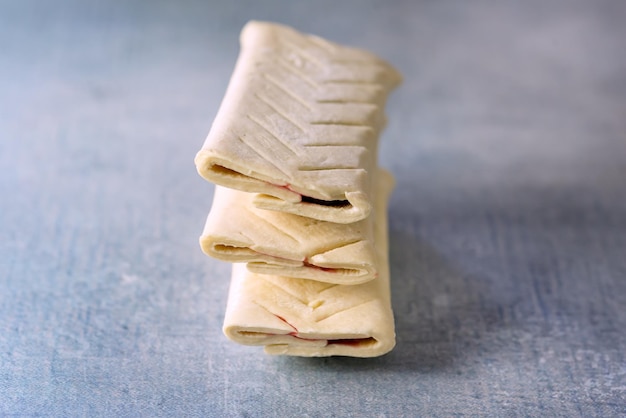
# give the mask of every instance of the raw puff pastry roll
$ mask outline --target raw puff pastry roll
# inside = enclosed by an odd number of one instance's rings
[[[375,357],[389,352],[395,345],[394,323],[390,297],[387,226],[386,211],[382,216],[376,213],[376,247],[378,278],[359,285],[336,285],[313,280],[305,280],[273,275],[255,274],[246,269],[245,264],[234,264],[223,330],[230,339],[245,345],[264,345],[266,353],[315,357],[339,355],[357,357]],[[387,199],[386,193],[380,193],[376,199]]]
[[[215,192],[213,204],[200,240],[201,247],[206,254],[225,261],[246,263],[249,270],[256,273],[277,275],[308,279],[338,284],[359,284],[374,279],[377,274],[377,269],[374,240],[374,223],[384,221],[389,193],[393,182],[391,174],[380,168],[375,180],[377,184],[375,215],[351,224],[339,224],[315,220],[291,214],[265,210],[254,207],[252,194],[217,186]]]
[[[371,209],[371,173],[375,173],[378,136],[385,122],[383,110],[388,93],[402,80],[399,73],[384,61],[368,52],[335,44],[315,36],[305,35],[283,25],[252,21],[245,26],[240,36],[241,51],[225,96],[204,145],[195,158],[197,170],[207,180],[226,187],[257,193],[253,200],[254,205],[260,208],[287,212],[311,218],[339,223],[351,223],[367,217]]]

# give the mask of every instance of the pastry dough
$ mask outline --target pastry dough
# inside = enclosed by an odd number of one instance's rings
[[[374,246],[374,217],[379,222],[383,221],[393,181],[391,174],[381,168],[375,182],[377,182],[375,215],[351,224],[338,224],[306,218],[296,215],[259,209],[252,204],[253,194],[217,186],[215,191],[213,204],[200,240],[201,249],[208,255],[228,262],[246,262],[249,270],[256,273],[280,275],[339,284],[360,284],[375,278],[377,274],[376,256]]]
[[[257,193],[252,202],[259,208],[282,211],[320,220],[342,223],[351,223],[367,217],[371,209],[371,173],[375,172],[378,136],[385,122],[383,110],[388,93],[402,80],[399,73],[384,61],[368,52],[335,44],[315,36],[305,35],[283,25],[252,21],[245,26],[241,34],[241,52],[224,98],[204,145],[195,158],[197,170],[206,179],[222,186]]]
[[[249,345],[264,345],[266,353],[316,357],[337,355],[359,357],[373,357],[388,353],[395,345],[394,322],[390,299],[387,230],[387,218],[385,214],[376,221],[376,246],[378,278],[359,285],[340,285],[273,275],[255,274],[246,269],[245,264],[238,263],[234,265],[223,329],[226,336],[239,343]]]

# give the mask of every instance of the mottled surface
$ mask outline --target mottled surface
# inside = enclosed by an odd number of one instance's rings
[[[261,2],[73,1],[6,1],[0,1],[0,416],[198,416],[235,417],[594,416],[626,416],[626,3],[619,1],[373,1]],[[197,175],[192,161],[214,117],[238,52],[237,35],[244,22],[252,18],[280,21],[334,40],[371,49],[393,62],[407,79],[389,102],[389,125],[382,140],[380,162],[394,171],[398,182],[390,207],[392,289],[399,345],[391,354],[375,360],[266,357],[258,348],[231,344],[221,333],[230,266],[203,256],[197,243],[214,189]]]

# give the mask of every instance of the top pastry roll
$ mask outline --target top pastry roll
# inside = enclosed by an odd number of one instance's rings
[[[320,220],[338,223],[350,223],[366,218],[372,209],[372,174],[376,172],[377,139],[385,123],[384,108],[388,94],[401,80],[399,73],[387,63],[369,52],[336,44],[315,36],[302,34],[291,28],[277,24],[252,21],[245,26],[240,36],[241,50],[231,80],[205,143],[195,158],[196,167],[202,177],[219,185],[256,194],[252,202],[258,208],[281,211]]]

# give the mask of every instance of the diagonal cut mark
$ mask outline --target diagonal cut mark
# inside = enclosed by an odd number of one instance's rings
[[[336,315],[356,308],[363,305],[371,302],[375,300],[374,299],[370,299],[370,300],[365,301],[341,310],[314,319],[315,322],[318,323],[328,319]]]
[[[278,107],[277,104],[266,98],[258,94],[255,94],[255,97],[259,100],[264,103],[271,108],[280,116],[292,124],[301,131],[304,132],[304,128],[302,127],[295,121],[283,110]]]
[[[237,137],[241,142],[242,144],[246,146],[253,151],[266,162],[282,173],[288,178],[290,178],[290,174],[276,164],[271,161],[267,156],[263,155],[263,153],[258,150],[248,142],[241,137],[242,136],[237,136]]]
[[[281,56],[276,59],[275,63],[282,67],[286,71],[300,79],[302,81],[308,84],[314,89],[318,89],[319,87],[318,83],[313,79],[303,72],[297,69],[283,57]]]
[[[259,211],[253,215],[260,221],[264,223],[281,235],[283,235],[295,242],[295,243],[300,244],[300,240],[298,238],[291,235],[286,232],[275,225],[270,221],[264,218],[259,214],[262,213],[266,213],[263,211]]]
[[[285,94],[300,104],[305,107],[310,111],[312,110],[311,105],[304,99],[298,95],[294,93],[280,83],[267,73],[264,73],[263,76],[266,80],[283,92]]]
[[[295,327],[287,321],[282,317],[281,316],[274,313],[267,308],[256,301],[253,301],[256,305],[283,322],[288,326],[294,330],[296,332],[298,331],[296,327]]]
[[[249,114],[247,118],[256,124],[268,133],[272,137],[287,148],[289,151],[295,155],[298,155],[299,148],[295,146],[289,141],[283,139],[274,133],[263,123],[259,119],[254,116]]]
[[[315,255],[323,254],[324,253],[342,248],[363,241],[362,239],[353,239],[347,241],[336,243],[330,243],[323,247],[316,249]]]
[[[291,292],[285,288],[280,286],[269,280],[263,275],[257,275],[258,278],[264,282],[273,289],[277,289],[297,301],[304,305],[308,306],[309,301],[300,297],[297,293]],[[270,311],[266,308],[255,301],[255,303],[262,307],[266,310],[274,315],[276,315]]]
[[[321,294],[330,290],[334,288],[335,287],[339,286],[339,284],[333,284],[328,287],[320,291],[319,294]]]

